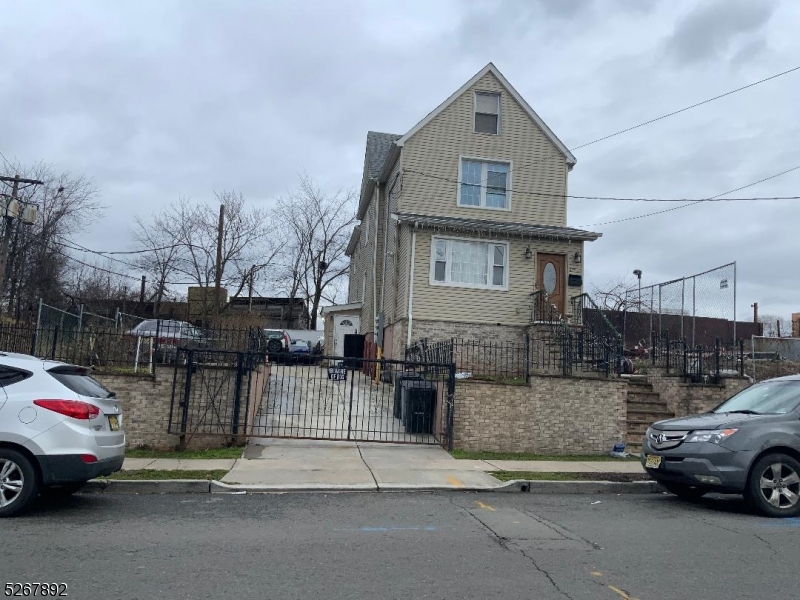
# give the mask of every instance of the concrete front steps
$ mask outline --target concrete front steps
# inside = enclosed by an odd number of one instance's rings
[[[654,391],[652,385],[644,378],[633,377],[628,380],[627,405],[627,427],[626,450],[630,453],[640,453],[644,436],[647,429],[653,422],[674,417],[674,414],[669,411],[665,401],[661,400],[660,395]]]

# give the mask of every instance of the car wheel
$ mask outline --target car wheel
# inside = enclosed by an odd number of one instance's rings
[[[677,483],[673,482],[659,481],[660,485],[673,494],[684,500],[697,500],[703,497],[709,491],[703,488],[686,484]]]
[[[11,516],[25,509],[36,496],[39,488],[38,476],[35,468],[29,459],[21,453],[12,449],[0,448],[0,518]]]
[[[42,496],[50,498],[64,498],[72,495],[78,492],[85,486],[85,482],[81,481],[62,485],[43,487],[40,493]]]
[[[760,513],[771,517],[792,517],[800,514],[800,462],[788,455],[780,453],[773,453],[765,456],[758,460],[752,468],[747,482],[746,497]]]

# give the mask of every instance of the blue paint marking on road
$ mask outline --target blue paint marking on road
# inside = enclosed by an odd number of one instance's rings
[[[796,517],[791,517],[793,518],[788,518],[774,521],[762,524],[762,527],[767,528],[796,528],[800,527],[800,518]]]

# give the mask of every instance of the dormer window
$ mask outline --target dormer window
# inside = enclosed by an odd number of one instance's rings
[[[475,115],[474,132],[478,133],[499,134],[500,128],[500,94],[496,93],[475,92]]]

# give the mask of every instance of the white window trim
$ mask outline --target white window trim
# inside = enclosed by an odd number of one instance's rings
[[[363,224],[362,229],[361,242],[361,246],[363,247],[367,246],[369,242],[370,222],[371,208],[372,207],[371,203],[368,209],[362,222]]]
[[[494,211],[507,212],[512,212],[512,192],[513,188],[512,184],[513,160],[506,160],[464,155],[459,155],[458,167],[457,186],[457,207],[464,208]],[[468,204],[462,204],[461,199],[461,195],[463,164],[464,160],[488,163],[503,164],[508,165],[509,169],[507,175],[506,200],[507,208],[491,207],[485,206],[486,196],[486,185],[481,185],[481,199],[482,205],[477,206]],[[485,184],[486,180],[482,178],[481,182]]]
[[[499,291],[508,291],[509,287],[510,255],[510,248],[508,242],[477,238],[473,238],[450,236],[431,236],[429,275],[429,283],[431,286],[475,289]],[[504,282],[502,286],[497,286],[489,284],[485,285],[453,282],[441,282],[435,280],[435,258],[436,242],[439,240],[449,240],[480,243],[484,243],[490,245],[500,245],[505,246],[505,254]],[[489,251],[487,265],[488,269],[487,274],[487,281],[491,278],[493,270],[493,253]]]
[[[481,135],[500,135],[502,130],[502,94],[498,92],[486,90],[475,90],[473,94],[473,133]],[[477,107],[477,94],[494,95],[498,97],[497,129],[496,133],[478,132],[475,128],[476,115],[478,114]],[[484,115],[489,113],[480,113]]]

